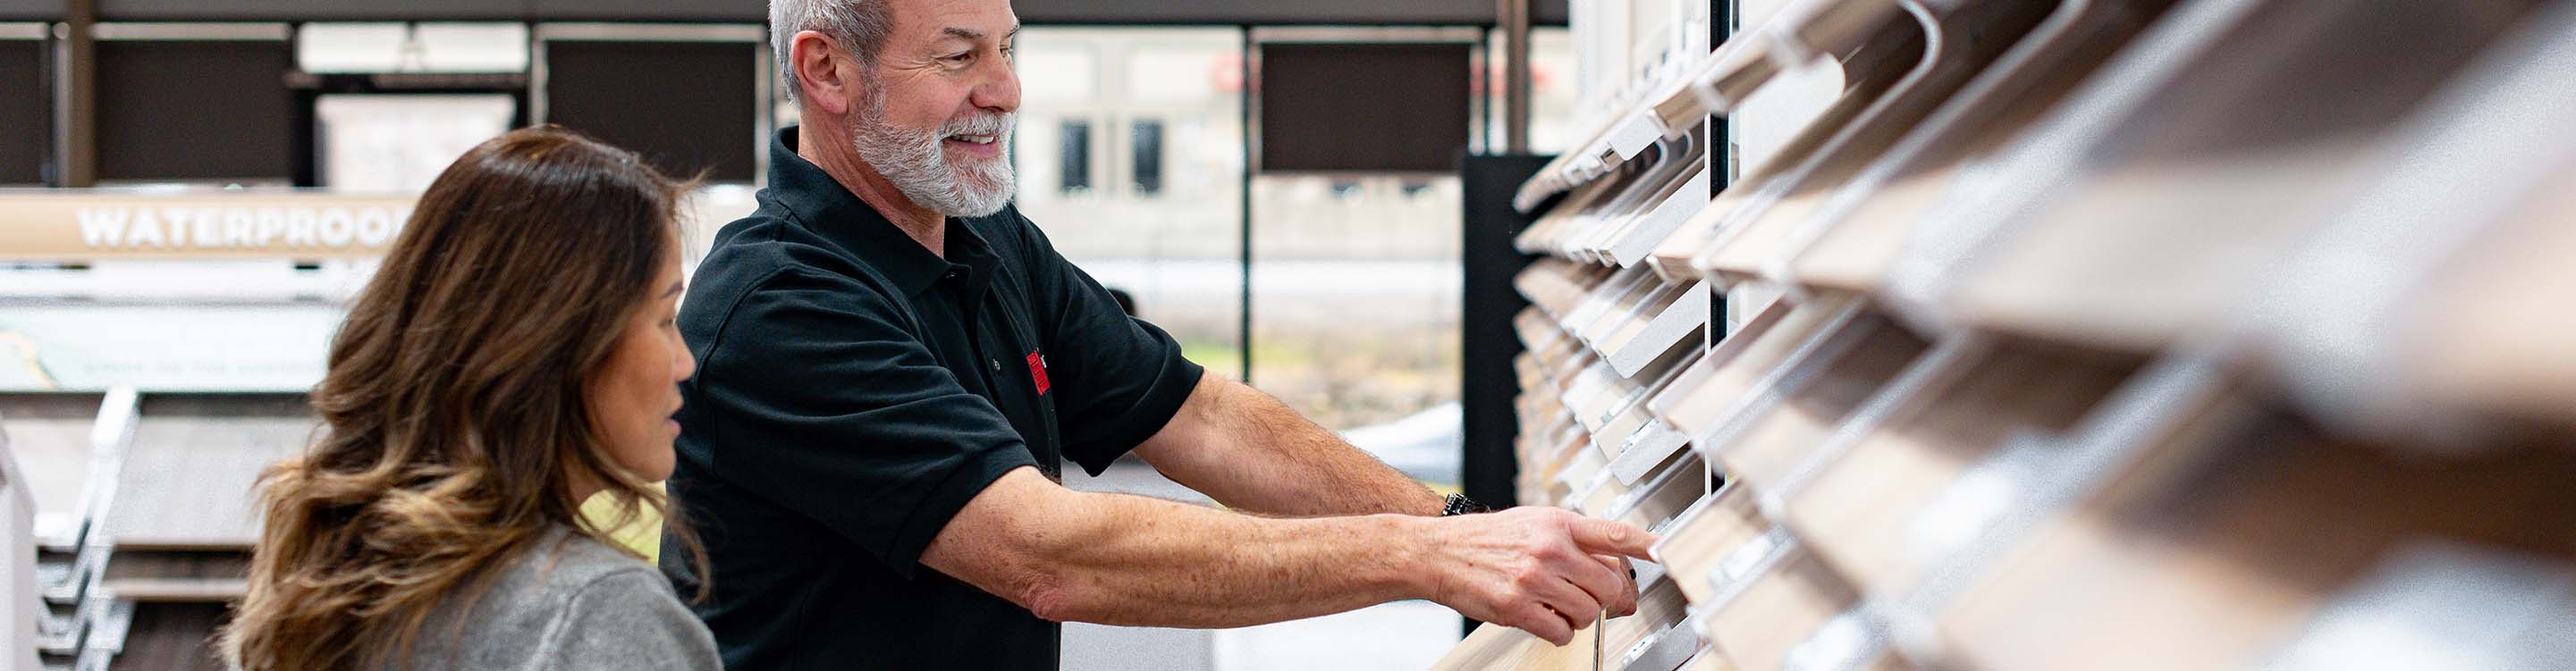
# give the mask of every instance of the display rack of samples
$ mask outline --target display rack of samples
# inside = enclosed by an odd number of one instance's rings
[[[1654,59],[1620,48],[1690,19],[1667,2],[1577,2],[1576,40],[1597,131],[1526,182],[1514,205],[1538,217],[1514,242],[1537,257],[1513,283],[1532,306],[1518,316],[1518,500],[1645,526],[1660,535],[1635,614],[1598,623],[1561,648],[1509,628],[1480,626],[1438,665],[1444,669],[2541,669],[2576,668],[2576,346],[2576,64],[2576,3],[2271,0],[1798,0],[1710,48],[1669,41]],[[1710,128],[1787,71],[1837,68],[1843,86],[1777,151],[1735,170]]]
[[[210,644],[231,603],[245,593],[250,551],[261,532],[252,489],[263,468],[301,452],[318,428],[304,393],[321,374],[323,353],[347,297],[361,284],[411,206],[411,199],[268,189],[122,189],[0,190],[0,389],[0,431],[31,512],[26,525],[8,525],[8,542],[31,547],[32,618],[8,624],[32,629],[32,655],[42,669],[183,671],[221,669]]]

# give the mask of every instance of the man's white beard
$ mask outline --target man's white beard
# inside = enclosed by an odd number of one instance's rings
[[[912,201],[949,217],[980,217],[1000,211],[1010,200],[1016,188],[1010,160],[1009,145],[1013,121],[1012,113],[981,115],[950,121],[933,131],[917,131],[894,126],[884,120],[885,101],[881,93],[871,90],[865,94],[861,111],[853,117],[853,145],[859,157],[892,183]],[[960,166],[947,160],[943,147],[944,138],[962,134],[992,134],[999,154],[990,160],[970,159]]]

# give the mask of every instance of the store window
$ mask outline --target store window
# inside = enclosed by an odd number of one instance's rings
[[[1265,175],[1254,179],[1253,260],[1253,378],[1259,386],[1331,429],[1350,430],[1446,413],[1454,426],[1459,377],[1461,189],[1454,174],[1388,174],[1356,176]],[[1432,451],[1454,468],[1455,444]]]
[[[1455,78],[1418,85],[1447,95],[1410,94],[1413,106],[1454,105],[1461,109],[1408,109],[1400,128],[1412,134],[1433,133],[1449,145],[1434,162],[1421,152],[1275,157],[1266,143],[1262,162],[1306,171],[1256,174],[1252,186],[1252,378],[1259,387],[1416,478],[1435,483],[1457,483],[1460,305],[1462,296],[1460,256],[1462,189],[1452,167],[1459,147],[1478,147],[1482,106],[1469,94],[1484,84],[1481,30],[1318,29],[1274,32],[1291,45],[1329,47],[1341,39],[1363,44],[1347,51],[1395,51],[1409,39],[1429,43],[1405,52],[1422,60],[1445,59]],[[1313,128],[1372,122],[1346,113],[1333,120],[1272,118],[1281,114],[1319,114],[1297,101],[1265,100],[1260,125]],[[1298,90],[1266,75],[1295,73],[1273,69],[1265,49],[1263,95]],[[1426,123],[1426,117],[1458,114],[1445,124]],[[1333,169],[1334,160],[1361,164]],[[1369,161],[1366,156],[1405,158]]]
[[[482,23],[310,23],[298,27],[293,50],[300,71],[325,77],[341,76],[313,99],[316,186],[351,192],[414,193],[424,188],[465,150],[526,121],[520,93],[531,58],[530,28],[524,24]],[[387,74],[464,74],[457,81],[484,80],[489,90],[443,87],[424,90],[376,89],[376,79],[350,79],[345,76]]]
[[[1091,124],[1086,121],[1065,121],[1059,127],[1059,190],[1068,194],[1088,192],[1091,188],[1090,169],[1090,152]]]
[[[1063,254],[1103,284],[1131,296],[1139,316],[1171,332],[1189,356],[1217,375],[1240,376],[1244,365],[1240,347],[1242,179],[1241,34],[1234,28],[1090,28],[1033,26],[1021,30],[1014,61],[1024,85],[1015,150],[1022,185],[1017,204]],[[1084,125],[1079,143],[1066,129],[1074,124]]]
[[[1140,120],[1134,124],[1131,134],[1133,176],[1132,185],[1137,194],[1150,196],[1160,192],[1163,184],[1162,159],[1162,123],[1158,120]]]
[[[1564,152],[1578,139],[1572,135],[1588,130],[1571,127],[1579,92],[1576,85],[1576,64],[1570,31],[1565,27],[1541,27],[1531,28],[1530,50],[1532,93],[1528,151],[1537,154],[1552,154]],[[1505,72],[1502,54],[1510,41],[1504,31],[1494,30],[1489,38],[1494,50],[1485,67],[1491,84],[1481,88],[1486,98],[1481,104],[1492,111],[1483,120],[1494,151],[1500,151],[1506,131],[1505,89],[1501,84]]]

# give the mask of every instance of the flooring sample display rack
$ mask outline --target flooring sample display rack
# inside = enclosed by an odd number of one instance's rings
[[[291,190],[107,189],[0,193],[0,284],[0,431],[25,478],[33,515],[23,538],[36,549],[31,576],[39,607],[29,631],[42,669],[87,671],[220,669],[211,637],[246,588],[249,552],[260,534],[253,484],[266,467],[301,452],[319,429],[305,394],[319,379],[331,331],[341,322],[342,303],[364,285],[381,242],[363,232],[407,217],[410,198],[295,191]],[[350,222],[349,244],[297,242],[292,235],[255,242],[169,239],[171,246],[90,242],[80,224],[96,221],[140,222],[167,209]]]
[[[1538,257],[1513,284],[1531,305],[1511,325],[1527,350],[1517,358],[1519,500],[1637,524],[1661,535],[1638,614],[1589,627],[1562,649],[1508,628],[1476,628],[1438,669],[2340,669],[2576,667],[2576,407],[2576,145],[2576,1],[2415,3],[2311,0],[1798,0],[1708,51],[1577,69],[1625,81],[1585,83],[1588,136],[1522,186],[1514,204],[1537,219],[1513,243]],[[1783,73],[1820,63],[1841,69],[1843,87],[1779,150],[1708,195],[1729,141],[1708,131]],[[1647,31],[1628,17],[1689,16],[1664,2],[1576,12],[1577,54],[1593,59]],[[1731,332],[1708,307],[1709,296],[1754,287],[1780,298],[1742,306]]]
[[[221,669],[207,646],[229,604],[245,592],[249,553],[260,532],[251,487],[266,466],[299,453],[317,426],[301,393],[144,393],[120,387],[103,393],[19,392],[0,394],[0,430],[7,433],[11,452],[29,474],[37,523],[31,539],[39,554],[33,573],[38,600],[35,648],[54,669]]]

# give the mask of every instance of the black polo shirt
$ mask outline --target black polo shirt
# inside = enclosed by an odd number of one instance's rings
[[[1060,627],[996,596],[920,565],[919,555],[962,505],[1007,471],[1032,464],[1054,478],[1067,459],[1096,473],[1168,423],[1203,372],[1162,329],[1124,315],[1107,290],[1055,252],[1045,236],[1012,207],[988,217],[948,220],[945,257],[935,256],[794,151],[796,128],[773,141],[770,182],[752,215],[723,227],[688,289],[678,324],[701,368],[682,388],[686,403],[670,491],[707,546],[710,599],[693,607],[714,632],[728,667],[738,669],[1055,669]],[[686,591],[694,581],[677,567],[686,554],[667,543],[662,557]]]

